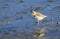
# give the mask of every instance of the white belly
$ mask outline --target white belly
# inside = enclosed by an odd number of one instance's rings
[[[41,20],[45,18],[37,16],[36,16],[35,17],[37,20]]]

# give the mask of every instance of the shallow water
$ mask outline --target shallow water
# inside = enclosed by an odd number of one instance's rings
[[[36,0],[38,1],[34,0],[0,0],[0,39],[60,39],[60,33],[59,35],[60,31],[60,0]],[[49,17],[47,17],[41,21],[39,26],[37,26],[37,23],[33,16],[31,14],[31,10],[36,10],[36,11],[46,15]],[[34,37],[34,36],[33,32],[34,34],[36,29],[37,30],[38,29],[44,30],[44,32],[46,32],[44,36],[45,37],[40,38],[42,37]]]

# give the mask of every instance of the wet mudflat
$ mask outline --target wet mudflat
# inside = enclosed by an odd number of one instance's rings
[[[0,0],[0,39],[60,39],[60,0],[36,0],[38,1],[34,0]],[[31,14],[32,12],[30,11],[34,10],[48,16],[49,17],[47,17],[41,21],[40,22],[39,26],[38,24],[37,26],[37,21],[36,20]]]

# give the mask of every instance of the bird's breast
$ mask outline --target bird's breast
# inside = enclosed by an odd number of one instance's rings
[[[38,20],[42,20],[44,18],[42,17],[36,16],[34,17]]]

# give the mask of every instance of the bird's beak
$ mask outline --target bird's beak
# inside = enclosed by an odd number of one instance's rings
[[[49,16],[44,16],[47,17]]]

